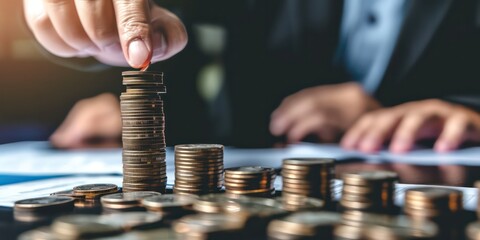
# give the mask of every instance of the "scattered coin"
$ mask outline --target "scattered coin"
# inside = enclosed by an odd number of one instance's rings
[[[332,212],[303,212],[301,213],[296,213],[281,219],[273,220],[268,226],[268,237],[273,240],[294,239],[333,239],[333,230],[335,225],[339,223],[341,219],[340,214]]]

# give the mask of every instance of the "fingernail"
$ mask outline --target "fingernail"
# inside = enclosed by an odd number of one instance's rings
[[[134,39],[134,40],[130,42],[128,49],[128,61],[131,66],[135,68],[141,68],[144,64],[145,62],[149,61],[149,57],[150,53],[146,45],[142,40],[138,39]]]

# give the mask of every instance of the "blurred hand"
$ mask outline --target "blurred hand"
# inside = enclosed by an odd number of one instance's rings
[[[286,135],[289,142],[297,142],[311,134],[316,135],[321,141],[330,142],[335,141],[339,135],[353,124],[363,113],[381,107],[378,103],[364,92],[361,86],[356,83],[344,83],[342,84],[314,87],[302,90],[284,99],[278,108],[271,114],[270,130],[273,135],[277,136]]]
[[[96,144],[103,144],[109,146],[113,144],[119,145],[119,140],[121,136],[121,115],[119,103],[116,96],[110,94],[102,94],[95,97],[78,101],[71,110],[66,118],[59,128],[54,132],[50,138],[51,143],[56,147],[61,148],[76,148],[91,147],[94,140]]]
[[[341,142],[342,146],[348,149],[354,149],[369,153],[379,151],[387,140],[391,140],[390,147],[390,151],[400,153],[411,150],[416,140],[425,139],[437,138],[434,147],[436,151],[444,152],[456,149],[461,143],[467,140],[480,141],[480,114],[465,107],[439,100],[432,99],[407,103],[392,107],[379,110],[366,114],[353,125],[344,136]]]
[[[24,0],[24,11],[27,23],[29,27],[41,45],[53,54],[62,57],[93,57],[106,64],[117,66],[125,66],[129,65],[135,68],[140,68],[150,62],[155,62],[169,58],[183,49],[187,42],[187,34],[184,26],[177,16],[147,0]]]

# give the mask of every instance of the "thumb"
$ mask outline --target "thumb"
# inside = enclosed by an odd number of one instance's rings
[[[150,9],[148,0],[113,0],[116,17],[117,25],[120,40],[125,58],[130,65],[135,68],[141,68],[150,62],[152,54],[151,32],[150,25]]]

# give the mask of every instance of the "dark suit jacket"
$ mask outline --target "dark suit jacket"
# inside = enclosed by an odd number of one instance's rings
[[[273,140],[268,132],[269,115],[280,103],[283,98],[303,88],[322,84],[337,83],[351,80],[335,61],[335,53],[337,49],[343,1],[337,0],[267,0],[251,1],[195,1],[200,4],[193,9],[205,8],[200,16],[208,20],[218,20],[225,25],[228,32],[228,42],[225,54],[226,75],[232,111],[234,144],[247,145],[267,145]],[[480,111],[480,71],[479,67],[480,45],[480,2],[473,0],[408,0],[407,15],[394,52],[382,81],[374,95],[384,106],[391,106],[408,101],[431,98],[440,98],[464,104]]]

